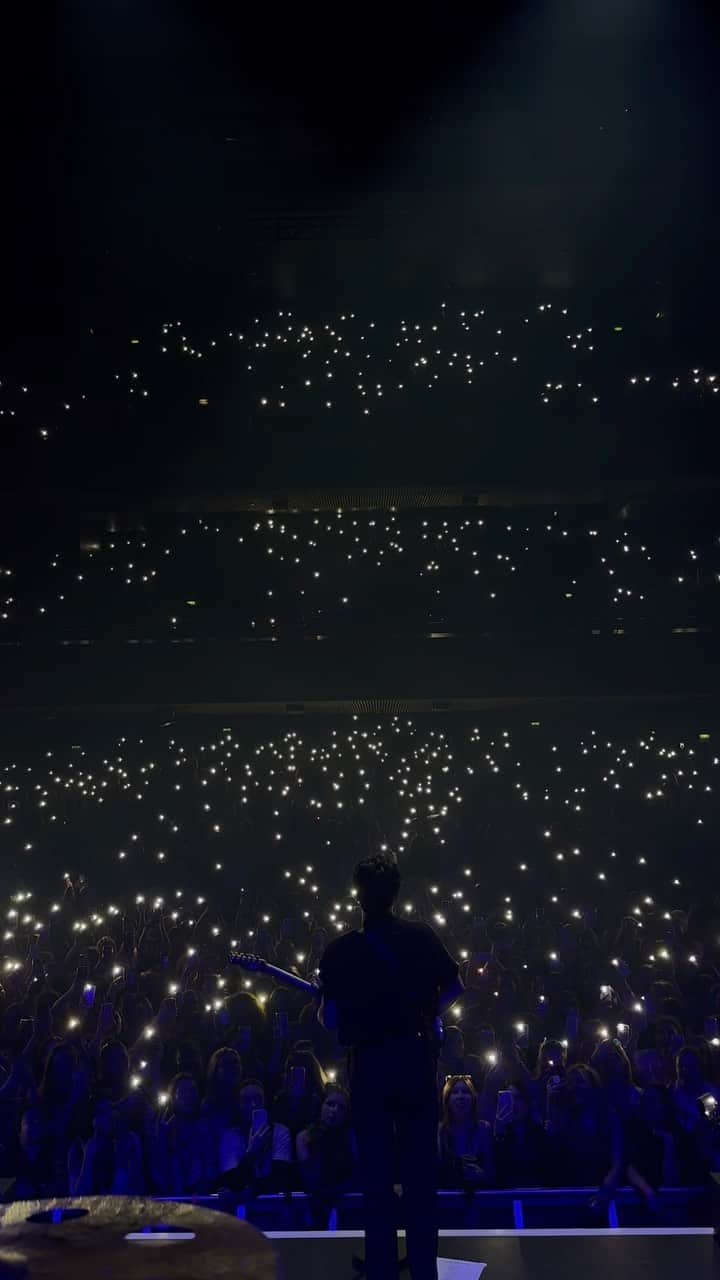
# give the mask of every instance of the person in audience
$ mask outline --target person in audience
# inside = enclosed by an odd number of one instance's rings
[[[16,1200],[64,1196],[68,1194],[68,1181],[67,1170],[62,1160],[58,1159],[56,1145],[47,1124],[47,1115],[39,1105],[34,1105],[23,1110],[20,1125],[19,1150],[13,1153],[14,1178],[3,1195],[4,1202]]]
[[[262,1046],[255,1037],[252,1025],[242,1025],[234,1028],[229,1026],[226,1033],[225,1042],[226,1047],[233,1049],[240,1055],[244,1073],[254,1078],[258,1078],[266,1085],[270,1084],[278,1071],[282,1060],[281,1055],[276,1059],[263,1053]]]
[[[242,1027],[249,1027],[253,1045],[257,1047],[264,1043],[266,1035],[266,1020],[263,1007],[256,997],[250,991],[239,991],[230,995],[225,1001],[226,1007],[230,1015],[230,1027],[234,1031]]]
[[[68,1156],[69,1191],[74,1196],[111,1195],[142,1195],[145,1191],[141,1145],[137,1136],[129,1127],[123,1115],[112,1104],[109,1098],[98,1098],[95,1104],[91,1137],[84,1143],[79,1139],[74,1140]]]
[[[285,1125],[271,1121],[265,1108],[265,1093],[260,1081],[246,1080],[241,1083],[239,1091],[239,1113],[237,1123],[225,1130],[220,1141],[218,1184],[221,1188],[236,1192],[249,1190],[251,1194],[260,1194],[272,1191],[286,1191],[290,1187],[292,1144],[290,1132]]]
[[[545,1037],[539,1047],[535,1066],[528,1084],[532,1117],[536,1124],[544,1125],[546,1118],[547,1091],[549,1081],[554,1078],[561,1080],[566,1076],[567,1051],[562,1042],[552,1038]]]
[[[672,1085],[675,1079],[675,1065],[676,1055],[682,1046],[684,1037],[682,1027],[679,1021],[672,1017],[660,1016],[649,1022],[647,1036],[641,1038],[641,1047],[655,1047],[659,1053],[663,1063],[663,1084]]]
[[[38,1093],[38,1102],[44,1130],[50,1142],[56,1166],[65,1168],[70,1147],[77,1138],[87,1135],[91,1122],[90,1093],[90,1074],[88,1065],[82,1059],[72,1044],[64,1040],[51,1048]]]
[[[200,1112],[200,1095],[196,1079],[189,1073],[178,1073],[170,1083],[167,1112],[158,1124],[156,1138],[151,1155],[152,1184],[155,1192],[181,1196],[209,1194],[216,1172],[217,1160],[211,1145],[211,1130]]]
[[[17,1149],[20,1122],[23,1110],[26,1105],[31,1105],[37,1100],[38,1092],[30,1061],[22,1053],[15,1053],[8,1063],[5,1078],[0,1089],[0,1148],[3,1152],[3,1172],[13,1174],[12,1166],[6,1170],[7,1153],[11,1153]]]
[[[494,1026],[486,1022],[477,1029],[476,1042],[478,1051],[476,1055],[468,1055],[468,1070],[465,1074],[470,1076],[477,1095],[477,1118],[492,1126],[494,1121],[498,1091],[506,1081],[507,1065],[503,1060],[501,1047],[498,1043]],[[444,1085],[444,1080],[441,1084],[441,1092]]]
[[[676,1134],[676,1146],[680,1182],[685,1185],[702,1185],[717,1165],[718,1157],[715,1135],[718,1104],[718,1089],[704,1077],[702,1057],[696,1048],[686,1046],[677,1052],[675,1059],[675,1080],[669,1091]]]
[[[610,1106],[623,1125],[638,1107],[641,1095],[639,1088],[633,1083],[631,1063],[620,1042],[616,1040],[603,1040],[592,1055],[590,1064],[598,1074]]]
[[[441,1118],[438,1128],[438,1144],[440,1164],[440,1186],[448,1189],[477,1190],[493,1185],[495,1179],[492,1131],[488,1123],[478,1119],[477,1094],[470,1076],[454,1076],[446,1080],[442,1093]]]
[[[325,1088],[328,1082],[324,1070],[311,1050],[295,1048],[286,1058],[282,1086],[273,1098],[273,1116],[288,1128],[294,1141],[298,1133],[318,1118]]]
[[[107,1097],[114,1103],[119,1103],[126,1097],[129,1089],[130,1061],[127,1047],[118,1039],[110,1038],[103,1043],[99,1054],[95,1093]]]
[[[132,1131],[140,1144],[144,1158],[148,1156],[153,1140],[155,1114],[142,1089],[134,1083],[140,1078],[131,1076],[128,1051],[120,1040],[108,1040],[102,1047],[98,1062],[98,1071],[94,1091],[94,1101],[110,1101],[114,1113],[122,1119],[117,1122]]]
[[[178,1014],[177,1019],[177,1034],[179,1042],[198,1042],[204,1039],[205,1033],[205,1022],[201,1010],[199,997],[196,991],[192,989],[186,989],[179,997],[177,1003]]]
[[[438,1086],[440,1090],[448,1076],[468,1074],[468,1067],[465,1050],[465,1039],[463,1032],[459,1026],[450,1024],[445,1030],[444,1040],[438,1058]]]
[[[313,1225],[327,1227],[328,1211],[343,1193],[357,1187],[357,1153],[351,1121],[349,1093],[329,1083],[325,1088],[318,1119],[298,1133],[295,1145],[301,1185],[310,1198]]]
[[[337,1042],[332,1032],[323,1027],[317,1019],[317,1003],[313,1000],[304,1005],[301,1009],[298,1018],[297,1032],[299,1036],[311,1043],[313,1051],[319,1060],[327,1061],[336,1049]]]
[[[122,1015],[125,1034],[128,1045],[134,1047],[152,1022],[153,1016],[153,1004],[147,995],[128,989],[122,1003]]]
[[[494,1128],[496,1177],[498,1187],[529,1187],[542,1185],[545,1172],[546,1138],[544,1126],[533,1117],[531,1090],[517,1085],[511,1085],[508,1089],[499,1094]]]
[[[120,1040],[122,1033],[122,1019],[120,1013],[116,1010],[111,1002],[107,1001],[102,1004],[98,1014],[95,1031],[92,1037],[86,1041],[85,1048],[87,1054],[93,1063],[98,1063],[103,1044],[111,1040]]]
[[[624,1139],[627,1181],[639,1191],[649,1211],[655,1215],[658,1208],[657,1194],[660,1187],[677,1186],[679,1179],[679,1168],[677,1154],[677,1136],[671,1100],[665,1087],[660,1084],[650,1084],[643,1091],[638,1105],[626,1120]]]
[[[704,1056],[697,1047],[687,1045],[678,1051],[675,1057],[675,1080],[671,1090],[676,1110],[679,1116],[686,1110],[695,1111],[694,1104],[703,1094],[715,1094],[714,1085],[707,1075],[704,1068],[709,1064],[709,1060],[703,1061]]]
[[[54,993],[48,992],[43,992],[38,997],[35,1003],[35,1014],[33,1022],[31,1036],[24,1050],[24,1054],[30,1061],[34,1077],[37,1079],[41,1078],[45,1063],[52,1047],[57,1042],[53,1032],[53,1018],[52,1007],[54,1003]]]
[[[156,1017],[150,1022],[150,1027],[158,1043],[157,1062],[158,1084],[166,1085],[172,1077],[174,1072],[174,1066],[178,1045],[178,1021],[176,1000],[171,996],[166,996],[161,999]]]
[[[597,1072],[585,1064],[574,1064],[563,1079],[551,1078],[548,1082],[546,1132],[549,1169],[555,1185],[598,1187],[596,1202],[608,1197],[618,1184],[623,1168],[622,1130],[619,1119],[610,1106]]]
[[[195,1081],[200,1097],[205,1087],[205,1079],[204,1056],[200,1045],[193,1041],[183,1040],[177,1044],[175,1056],[175,1074],[190,1075]]]
[[[638,1049],[634,1055],[634,1074],[640,1088],[644,1090],[650,1086],[663,1086],[664,1070],[663,1061],[659,1052],[655,1049]]]
[[[219,1169],[220,1145],[224,1133],[239,1124],[241,1118],[240,1091],[243,1067],[240,1055],[233,1049],[223,1047],[213,1052],[207,1067],[204,1098],[200,1109],[207,1128],[215,1165]]]

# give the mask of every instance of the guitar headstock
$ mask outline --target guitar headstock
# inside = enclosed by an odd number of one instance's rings
[[[252,953],[233,953],[232,959],[232,963],[236,964],[249,972],[263,972],[267,963],[260,957]]]

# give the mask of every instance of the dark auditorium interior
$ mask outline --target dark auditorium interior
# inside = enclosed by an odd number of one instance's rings
[[[85,1275],[102,1235],[110,1275],[127,1275],[129,1240],[185,1240],[186,1276],[363,1276],[374,1280],[352,1055],[337,1029],[317,1017],[322,953],[364,923],[353,869],[388,854],[402,876],[394,916],[433,931],[458,970],[463,994],[443,1012],[431,1083],[437,1115],[439,1270],[417,1271],[408,1231],[408,1280],[556,1276],[720,1277],[720,396],[717,120],[718,11],[704,2],[512,0],[413,15],[250,13],[220,0],[60,4],[21,14],[6,47],[0,125],[6,179],[0,408],[0,1276],[22,1254],[22,1276]],[[400,1146],[388,1174],[403,1258],[407,1199]]]

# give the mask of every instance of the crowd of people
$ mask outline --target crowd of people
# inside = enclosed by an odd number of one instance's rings
[[[9,642],[153,639],[166,641],[227,635],[255,640],[326,636],[374,626],[431,634],[470,629],[493,633],[530,625],[590,631],[650,626],[668,634],[674,629],[718,623],[718,541],[714,512],[695,502],[692,511],[681,505],[620,518],[608,507],[484,509],[481,515],[459,508],[391,511],[150,516],[139,529],[112,532],[86,521],[83,530],[67,528],[31,555],[26,548],[0,558],[0,639]]]
[[[344,465],[328,475],[354,475],[356,484],[377,484],[376,451],[387,448],[388,432],[408,461],[433,439],[427,475],[467,475],[468,446],[479,450],[478,475],[507,475],[507,467],[495,466],[513,440],[515,476],[537,483],[541,474],[553,488],[577,466],[576,437],[599,432],[622,450],[631,441],[632,474],[646,479],[677,468],[677,456],[666,442],[698,441],[700,423],[711,436],[720,388],[717,367],[703,359],[704,336],[693,331],[691,314],[668,316],[651,297],[609,303],[570,294],[556,301],[513,293],[511,298],[405,300],[397,310],[390,301],[374,315],[363,307],[334,311],[274,309],[236,319],[227,327],[199,315],[140,325],[134,332],[112,324],[34,339],[24,355],[19,347],[0,384],[0,411],[8,437],[37,479],[52,483],[59,465],[80,464],[81,488],[106,488],[105,450],[108,439],[121,443],[115,479],[136,488],[138,473],[159,491],[187,481],[187,467],[222,486],[217,460],[228,456],[227,411],[231,403],[235,431],[252,448],[253,474],[274,488],[282,475],[317,486],[318,469],[292,467],[308,453],[331,453],[342,438]],[[162,470],[149,475],[149,441],[161,445]],[[282,440],[282,467],[274,449],[265,458],[261,440]],[[599,470],[604,460],[595,458],[595,482],[625,473]],[[697,449],[688,451],[689,471],[703,471]],[[179,439],[192,440],[190,452],[176,455]]]
[[[343,1047],[317,1020],[317,1001],[301,991],[228,965],[228,934],[242,925],[243,904],[231,921],[200,905],[195,916],[144,900],[99,914],[89,880],[69,875],[59,901],[41,904],[29,892],[15,896],[15,960],[5,962],[0,994],[2,1062],[0,1154],[6,1199],[63,1194],[140,1193],[175,1195],[221,1194],[237,1201],[268,1191],[306,1190],[317,1223],[344,1192],[357,1188],[357,1161]],[[565,922],[540,906],[509,920],[505,911],[474,919],[458,958],[466,990],[446,1016],[445,1038],[437,1060],[439,1185],[473,1194],[492,1187],[587,1186],[598,1205],[620,1185],[632,1184],[653,1212],[660,1186],[701,1185],[720,1164],[720,1132],[715,1122],[720,1080],[720,936],[720,900],[713,898],[662,915],[646,904],[643,927],[635,916],[589,909]],[[297,915],[258,929],[255,940],[265,959],[312,982],[329,935],[320,922]],[[657,951],[651,963],[645,954],[650,938]]]
[[[328,941],[361,923],[350,868],[369,849],[396,848],[404,879],[396,913],[429,923],[459,966],[466,991],[445,1014],[445,1038],[437,1059],[439,1184],[476,1198],[484,1189],[533,1185],[586,1187],[598,1205],[628,1182],[653,1211],[659,1186],[702,1185],[720,1161],[716,1113],[720,1075],[720,900],[707,880],[718,821],[713,724],[685,711],[644,730],[515,717],[506,727],[461,716],[307,719],[298,728],[258,721],[152,723],[121,736],[96,721],[17,730],[0,763],[3,943],[0,964],[0,1153],[6,1197],[107,1191],[251,1198],[265,1191],[307,1190],[314,1222],[323,1223],[339,1195],[360,1185],[345,1047],[318,1020],[314,996],[227,960],[231,953],[250,952],[313,984]]]

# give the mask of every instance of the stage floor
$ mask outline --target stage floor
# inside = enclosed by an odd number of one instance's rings
[[[440,1256],[487,1264],[482,1280],[617,1280],[720,1280],[720,1246],[716,1244],[711,1230],[703,1228],[678,1229],[642,1229],[539,1231],[441,1232]],[[326,1280],[353,1280],[353,1256],[364,1253],[361,1232],[314,1233],[277,1233],[266,1233],[273,1242],[283,1267],[283,1280],[306,1280],[316,1277]],[[406,1268],[398,1274],[408,1280],[409,1274]],[[404,1255],[404,1241],[401,1237],[400,1254]]]

